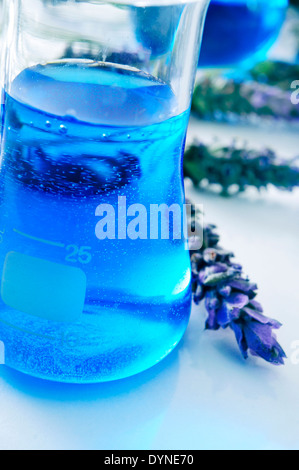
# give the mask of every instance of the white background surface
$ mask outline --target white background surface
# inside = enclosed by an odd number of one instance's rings
[[[169,357],[156,367],[138,376],[115,383],[84,386],[77,386],[49,383],[27,377],[0,365],[0,449],[223,449],[299,449],[299,366],[292,362],[292,343],[299,340],[299,278],[298,274],[299,258],[298,242],[299,228],[299,192],[282,193],[272,189],[261,194],[251,191],[237,198],[224,199],[212,194],[195,191],[190,186],[188,193],[195,202],[203,203],[207,221],[218,224],[223,246],[233,250],[252,280],[259,284],[259,298],[265,309],[265,313],[285,323],[279,334],[279,339],[289,357],[284,367],[274,367],[258,359],[243,360],[231,331],[203,332],[204,313],[199,309],[194,309],[189,327],[181,344]],[[196,136],[207,141],[216,135],[228,140],[237,135],[246,139],[251,146],[269,145],[288,157],[299,154],[298,134],[279,131],[238,128],[197,122],[193,119],[190,126],[189,140]]]

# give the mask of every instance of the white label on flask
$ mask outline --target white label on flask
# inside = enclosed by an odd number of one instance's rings
[[[9,252],[6,257],[4,265],[1,287],[1,296],[4,303],[10,307],[26,314],[57,322],[74,322],[79,318],[83,311],[85,301],[87,281],[84,271],[76,267],[72,267],[56,263],[15,252]]]

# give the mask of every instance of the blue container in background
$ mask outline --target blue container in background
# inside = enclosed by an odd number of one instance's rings
[[[216,67],[229,66],[244,63],[249,66],[257,61],[264,60],[268,51],[277,38],[286,15],[286,10],[289,0],[212,0],[208,12],[204,32],[201,55],[200,54],[199,66]]]

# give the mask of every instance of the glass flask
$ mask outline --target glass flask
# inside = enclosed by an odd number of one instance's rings
[[[247,67],[266,58],[266,54],[277,38],[285,17],[289,0],[212,0],[209,7],[204,30],[203,43],[199,62],[199,66],[216,67],[231,66],[243,63]]]
[[[75,383],[88,383],[120,379],[140,372],[156,364],[178,344],[186,329],[191,309],[190,262],[185,237],[177,233],[178,223],[174,223],[175,208],[184,213],[184,195],[182,171],[183,151],[200,45],[208,0],[118,0],[6,0],[4,4],[4,44],[2,58],[2,118],[0,184],[0,260],[1,272],[0,339],[4,344],[6,365],[27,374],[50,380]],[[145,44],[141,39],[151,29],[154,44]],[[157,12],[167,19],[168,28],[165,34],[165,23],[154,21]]]

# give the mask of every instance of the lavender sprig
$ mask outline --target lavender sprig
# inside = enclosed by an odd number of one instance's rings
[[[250,186],[256,187],[258,189],[265,188],[270,184],[280,189],[291,190],[299,185],[299,167],[294,160],[289,162],[279,158],[272,150],[268,149],[261,151],[238,147],[233,143],[229,146],[222,146],[214,145],[208,146],[201,143],[195,143],[186,150],[184,160],[184,174],[192,180],[195,185],[199,185],[202,181],[206,180],[209,184],[217,184],[221,186],[223,195],[230,195],[230,190],[233,186],[236,188],[235,192],[240,193]]]
[[[193,97],[192,109],[200,118],[208,120],[226,121],[235,120],[240,117],[248,119],[259,117],[262,118],[270,118],[276,120],[280,119],[291,122],[299,122],[299,107],[293,104],[291,100],[291,90],[287,91],[275,85],[271,85],[252,80],[240,82],[236,80],[222,76],[213,77],[203,76],[196,86]]]
[[[195,251],[191,249],[195,240],[190,239],[190,252],[192,268],[193,298],[196,305],[204,301],[208,316],[206,323],[206,329],[215,330],[231,328],[234,333],[243,357],[247,360],[249,353],[259,357],[275,365],[282,365],[286,356],[283,350],[277,341],[273,330],[281,327],[280,323],[263,315],[263,310],[260,304],[255,300],[257,293],[257,285],[251,282],[243,273],[242,267],[232,261],[233,253],[226,251],[219,247],[219,238],[214,225],[206,225],[203,231],[203,245],[201,249]],[[191,230],[197,222],[194,211],[190,223]]]

